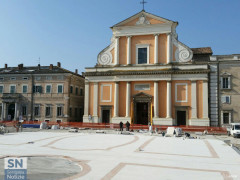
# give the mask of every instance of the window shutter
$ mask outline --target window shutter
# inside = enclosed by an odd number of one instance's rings
[[[39,86],[39,93],[42,93],[42,86]]]
[[[33,86],[32,90],[34,94],[36,91],[36,86]]]
[[[228,89],[231,89],[231,83],[230,79],[232,78],[228,77]]]
[[[221,102],[224,103],[226,103],[226,96],[222,96],[221,98]]]
[[[223,77],[220,78],[221,84],[221,89],[223,89]]]

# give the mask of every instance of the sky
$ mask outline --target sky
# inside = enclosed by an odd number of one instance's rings
[[[112,34],[110,27],[115,24],[141,11],[142,9],[141,0],[0,0],[0,68],[4,67],[5,62],[10,66],[16,66],[22,63],[26,66],[36,66],[39,62],[39,57],[41,65],[57,64],[57,62],[61,62],[63,68],[73,71],[77,68],[80,73],[85,71],[84,67],[93,67],[97,62],[97,56],[100,51],[109,45]],[[232,54],[240,54],[240,15],[239,10],[240,4],[240,0],[146,0],[145,9],[148,12],[171,20],[180,22],[177,28],[179,40],[191,48],[204,47],[211,47],[215,55]]]

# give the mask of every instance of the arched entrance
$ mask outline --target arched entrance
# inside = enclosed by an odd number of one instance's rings
[[[151,104],[152,96],[142,92],[133,96],[134,110],[134,124],[137,124],[148,125],[148,124],[151,120]]]
[[[15,104],[9,104],[8,107],[8,113],[7,120],[13,120],[15,115]]]

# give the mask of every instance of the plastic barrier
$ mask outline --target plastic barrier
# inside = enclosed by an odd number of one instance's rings
[[[25,128],[40,128],[40,125],[38,124],[23,124],[22,127]]]

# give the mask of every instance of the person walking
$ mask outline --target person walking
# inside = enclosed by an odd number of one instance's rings
[[[149,132],[151,136],[152,134],[152,125],[150,121],[149,123]]]
[[[120,129],[122,135],[123,127],[123,122],[121,120],[120,125]]]
[[[127,120],[126,125],[126,131],[129,131],[130,127],[130,124]]]

